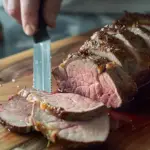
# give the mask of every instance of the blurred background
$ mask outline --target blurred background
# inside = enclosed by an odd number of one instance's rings
[[[97,28],[105,25],[110,23],[115,19],[122,15],[124,10],[126,10],[132,12],[142,12],[142,13],[146,12],[146,13],[150,12],[150,1],[148,0],[125,0],[127,1],[121,0],[113,0],[115,1],[109,0],[63,0],[62,5],[62,7],[57,19],[57,24],[56,28],[52,30],[50,28],[49,31],[51,34],[52,41],[56,41],[68,37],[84,33],[95,28]],[[6,14],[2,6],[2,0],[0,0],[0,58],[3,58],[16,53],[23,51],[32,47],[33,47],[32,38],[25,35],[22,30],[21,25],[17,24],[15,20]]]

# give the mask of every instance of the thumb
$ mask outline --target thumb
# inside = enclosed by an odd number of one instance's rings
[[[56,20],[57,14],[58,14],[60,10],[61,2],[63,0],[45,0],[45,2],[44,6],[45,4],[44,9],[44,18],[48,26],[49,25],[51,27],[55,27],[56,25]]]

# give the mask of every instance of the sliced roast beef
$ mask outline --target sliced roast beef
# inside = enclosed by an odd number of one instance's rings
[[[75,143],[89,144],[92,143],[100,143],[105,141],[109,133],[109,119],[107,115],[108,114],[103,114],[100,116],[89,121],[83,121],[79,122],[75,121],[73,122],[69,121],[65,121],[57,118],[52,115],[42,111],[42,110],[35,106],[32,121],[33,125],[34,123],[35,130],[42,132],[50,141],[54,143],[56,142],[57,143],[62,140]]]
[[[29,103],[25,98],[18,96],[16,96],[11,99],[13,100],[8,101],[8,103],[3,105],[2,107],[2,111],[0,113],[0,119],[2,124],[4,125],[11,131],[22,133],[27,133],[31,132],[32,128],[32,125],[30,124],[28,124],[28,117],[31,116],[32,107],[31,103]]]
[[[87,144],[100,143],[105,141],[109,133],[109,119],[107,113],[102,113],[88,121],[66,121],[56,117],[50,112],[48,113],[40,109],[39,104],[34,101],[31,102],[27,101],[28,96],[26,98],[22,96],[14,96],[7,104],[3,105],[3,109],[0,113],[1,124],[2,123],[7,126],[9,130],[16,132],[22,133],[26,133],[31,132],[32,128],[43,133],[47,138],[49,140],[52,142],[66,141],[73,144]],[[65,100],[64,102],[66,105],[69,101]],[[31,91],[27,91],[27,93],[29,92]],[[45,94],[44,92],[41,94]],[[84,101],[83,104],[85,104]],[[87,102],[88,104],[88,99]]]
[[[114,36],[117,33],[111,31],[111,35],[107,32],[109,31],[105,29],[103,30],[102,28],[102,30],[95,33],[93,35],[90,40],[85,42],[85,44],[81,47],[79,51],[83,53],[88,50],[90,52],[88,53],[93,53],[101,57],[105,57],[106,58],[110,60],[108,61],[112,61],[118,64],[118,65],[123,67],[123,69],[131,75],[135,74],[139,68],[139,66],[136,59],[133,55],[124,44],[122,41]]]
[[[123,70],[121,67],[112,62],[108,62],[103,60],[104,58],[99,57],[99,59],[94,60],[90,58],[94,56],[90,54],[90,57],[84,57],[83,58],[81,54],[76,55],[74,53],[73,55],[68,57],[68,58],[64,63],[57,67],[53,70],[53,74],[56,80],[61,91],[79,94],[83,96],[88,97],[96,101],[98,101],[103,102],[106,106],[115,108],[120,107],[123,102],[129,98],[127,97],[133,96],[137,90],[136,85],[130,76],[125,72]]]
[[[147,78],[150,74],[150,49],[147,44],[145,40],[139,35],[133,32],[132,30],[134,30],[134,31],[137,29],[138,31],[138,28],[135,29],[135,30],[133,29],[136,27],[131,27],[131,30],[129,26],[128,28],[124,26],[122,26],[122,27],[114,25],[111,25],[104,28],[105,32],[106,32],[115,38],[116,38],[121,41],[119,42],[123,44],[127,47],[126,51],[127,49],[133,56],[136,60],[136,70],[131,68],[130,70],[126,70],[124,66],[123,67],[133,78],[139,87],[140,86],[143,84],[145,84],[145,81],[147,81]],[[145,78],[146,80],[141,79],[141,77]]]
[[[122,32],[123,38],[122,39],[133,53],[133,54],[138,56],[139,60],[142,62],[140,66],[141,70],[138,71],[136,76],[134,77],[137,79],[135,79],[138,86],[142,86],[144,84],[149,81],[150,71],[150,41],[149,43],[150,37],[150,23],[149,18],[150,20],[150,15],[146,15],[135,13],[128,13],[128,11],[125,15],[114,23],[113,26],[119,26],[119,28],[125,28],[126,30]]]
[[[149,43],[150,35],[150,24],[146,25],[144,22],[144,20],[149,19],[143,15],[138,15],[127,13],[127,14],[115,22],[114,25],[120,28],[124,28],[123,27],[127,30],[123,30],[121,31],[123,35],[126,39],[132,46],[137,52],[143,52],[143,54],[150,56],[150,49],[149,51],[150,45],[150,41]],[[143,20],[143,22],[140,21]],[[149,18],[150,19],[150,15]],[[149,24],[150,22],[149,20]]]
[[[144,15],[133,13],[129,13],[127,12],[124,16],[115,22],[114,25],[121,27],[122,27],[126,28],[126,32],[123,33],[125,37],[131,44],[135,49],[136,50],[140,51],[146,54],[150,55],[150,49],[149,51],[150,45],[150,41],[149,43],[150,35],[150,23],[149,18],[150,20],[150,15]]]
[[[32,89],[23,89],[18,93],[22,96],[25,96],[26,100],[30,102],[35,102],[39,103],[41,109],[47,112],[49,112],[58,117],[66,120],[79,120],[77,121],[84,120],[89,120],[93,118],[93,117],[97,117],[100,116],[101,112],[107,111],[106,110],[106,108],[102,102],[94,101],[88,98],[81,96],[77,94],[71,93],[61,93],[51,94],[44,92],[39,91]]]
[[[103,28],[102,31],[96,33],[92,36],[91,40],[87,42],[81,47],[80,51],[84,51],[88,49],[89,51],[98,55],[102,56],[104,46],[106,50],[107,50],[109,46],[113,45],[112,49],[111,50],[111,55],[113,51],[113,53],[114,57],[111,58],[113,58],[117,57],[117,61],[115,58],[114,60],[117,64],[122,66],[125,71],[131,75],[137,84],[140,85],[145,84],[145,79],[144,81],[140,79],[142,75],[144,78],[148,77],[150,74],[150,68],[149,70],[150,64],[150,51],[148,46],[144,40],[140,36],[136,35],[128,30],[125,26],[119,27],[111,25]],[[94,41],[98,41],[99,45],[96,49],[92,48],[94,44],[93,40]],[[106,53],[105,53],[110,60],[111,60],[110,55],[110,51]],[[105,37],[103,37],[101,32],[105,32]],[[118,49],[119,52],[115,53],[114,52],[115,49]],[[104,39],[106,38],[105,42],[99,42],[105,40]],[[123,54],[125,55],[121,55],[121,51]]]
[[[127,46],[129,51],[131,51],[131,53],[135,55],[139,55],[140,53],[140,57],[142,54],[142,57],[147,57],[145,56],[150,55],[149,47],[147,43],[144,38],[140,36],[143,36],[143,34],[140,28],[136,27],[130,27],[122,26],[122,27],[115,25],[111,25],[106,28],[104,28],[107,33],[121,40],[125,46]],[[139,54],[134,54],[134,53],[138,53]],[[145,38],[147,38],[146,36]]]

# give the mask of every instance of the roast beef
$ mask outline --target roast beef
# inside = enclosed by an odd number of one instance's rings
[[[26,100],[30,102],[36,102],[41,106],[39,106],[40,108],[48,113],[49,112],[58,117],[66,120],[89,120],[93,118],[93,117],[97,117],[100,116],[101,112],[107,111],[105,106],[100,102],[91,100],[91,99],[81,96],[77,94],[71,93],[61,93],[51,94],[44,92],[38,91],[34,89],[23,89],[18,93],[22,96],[25,96]]]
[[[25,98],[18,96],[14,96],[10,101],[2,106],[2,111],[0,113],[0,119],[2,124],[4,125],[11,131],[22,133],[27,133],[31,132],[32,128],[32,125],[28,123],[28,117],[31,116],[32,108],[32,104],[25,100]]]
[[[70,93],[74,93],[79,94],[83,96],[88,97],[95,101],[99,101],[104,103],[107,107],[113,107],[115,108],[120,107],[123,102],[135,94],[137,89],[136,85],[132,79],[120,66],[113,62],[108,61],[106,58],[92,55],[87,51],[86,53],[83,53],[73,54],[68,57],[64,63],[57,67],[53,70],[53,74],[55,78],[56,79],[60,90],[64,92]]]
[[[32,129],[42,132],[47,138],[49,140],[52,142],[66,141],[69,142],[76,144],[81,144],[100,143],[105,141],[109,133],[109,119],[107,113],[102,113],[91,119],[87,121],[66,121],[62,119],[60,119],[56,117],[50,112],[48,113],[44,111],[39,107],[38,103],[35,103],[35,101],[29,102],[25,97],[15,95],[7,104],[3,105],[3,109],[0,113],[1,124],[2,123],[7,126],[9,130],[16,132],[23,133],[28,133],[32,131]],[[67,99],[64,103],[70,103]],[[56,98],[56,102],[52,102],[55,104],[58,102]],[[86,104],[86,102],[83,102],[83,104]],[[88,99],[87,98],[87,103],[88,103]]]
[[[108,25],[97,32],[93,34],[93,35],[90,40],[85,42],[85,44],[81,47],[79,51],[83,52],[88,50],[89,52],[103,57],[103,56],[107,57],[110,61],[113,61],[118,64],[118,65],[123,67],[124,71],[126,71],[134,80],[138,85],[143,84],[144,84],[144,80],[142,83],[140,79],[142,72],[147,73],[147,76],[150,75],[150,69],[149,71],[150,61],[150,51],[148,46],[142,37],[133,33],[134,32],[129,31],[129,29],[124,26],[110,25]]]
[[[116,36],[119,37],[121,36],[118,31],[120,31],[116,29],[108,26],[93,34],[90,40],[85,42],[83,46],[82,45],[79,51],[83,53],[86,51],[89,51],[89,53],[93,53],[101,57],[105,57],[114,62],[120,66],[124,68],[123,69],[131,75],[138,71],[138,67],[137,60],[136,59],[124,44],[120,39],[116,38]]]
[[[120,27],[118,28],[123,28],[123,26],[126,30],[125,32],[121,31],[123,36],[122,37],[121,37],[124,42],[135,55],[137,55],[139,59],[142,63],[141,65],[142,69],[140,72],[137,72],[136,81],[139,87],[140,86],[145,83],[148,82],[150,73],[149,66],[150,68],[150,41],[149,43],[150,37],[150,15],[146,15],[135,13],[130,13],[126,12],[126,13],[123,17],[118,20],[114,22],[113,26]],[[124,36],[126,38],[122,38]]]
[[[150,26],[149,26],[143,22],[147,22],[150,24],[150,20],[149,23],[146,19],[150,19],[150,15],[126,14],[126,16],[120,19],[111,25],[106,26],[92,35],[92,37],[82,45],[78,52],[78,58],[74,57],[69,57],[75,55],[70,55],[61,65],[53,70],[53,74],[56,80],[61,91],[66,92],[78,93],[79,94],[90,98],[94,100],[98,100],[102,102],[107,106],[120,107],[125,98],[127,99],[136,93],[136,85],[138,88],[142,86],[149,81],[150,71],[150,46],[149,42],[150,36]],[[108,60],[97,64],[87,57],[89,56],[93,58],[93,54],[98,58]],[[103,67],[110,63],[116,64],[115,67],[111,67],[109,70]],[[117,96],[108,100],[109,94],[112,96],[113,91],[117,91]],[[95,68],[97,68],[99,65],[103,73],[98,73]],[[109,75],[110,80],[115,86],[107,82],[108,80]],[[105,78],[106,73],[107,75],[107,81]],[[108,95],[108,91],[105,87],[110,90]],[[121,82],[120,86],[116,85]],[[82,55],[86,55],[85,59]],[[116,75],[112,77],[112,73]],[[116,102],[117,101],[120,103],[116,104]],[[111,71],[111,74],[107,73]],[[117,79],[121,77],[121,80]],[[102,96],[105,95],[105,98]],[[112,103],[115,101],[115,104]],[[99,81],[97,80],[99,77]],[[129,83],[130,81],[131,85]]]
[[[116,38],[120,41],[117,41],[122,45],[126,46],[127,48],[126,50],[133,54],[137,61],[139,62],[136,63],[141,63],[138,61],[141,61],[146,59],[149,60],[148,54],[149,56],[150,54],[149,47],[143,38],[138,35],[137,33],[140,33],[141,36],[141,32],[139,32],[139,28],[134,27],[130,27],[122,26],[121,27],[117,25],[110,25],[106,27],[104,27],[104,31],[115,38]],[[148,41],[148,38],[147,39]]]
[[[144,45],[143,44],[144,48],[146,46],[143,41],[144,39],[147,44],[149,48],[150,46],[150,41],[149,43],[150,35],[150,15],[139,14],[137,13],[132,13],[126,12],[124,16],[114,22],[113,24],[121,27],[126,26],[127,29],[132,32],[136,35],[140,35],[138,36],[136,36],[137,38],[142,37],[138,43],[138,41],[133,45],[138,46],[139,46],[139,43],[143,43]],[[131,41],[136,39],[135,38],[136,37],[132,38],[133,39],[129,41],[132,42],[134,41]],[[141,48],[143,48],[142,46]]]
[[[35,106],[34,113],[32,121],[36,130],[42,132],[47,138],[49,140],[54,143],[56,142],[57,143],[62,140],[71,142],[76,143],[88,144],[93,143],[100,143],[105,141],[109,133],[109,119],[106,113],[100,115],[100,116],[89,121],[76,122],[76,121],[70,122],[72,121],[65,121],[58,118],[57,118],[51,114],[47,114],[47,113],[42,111],[42,110]]]

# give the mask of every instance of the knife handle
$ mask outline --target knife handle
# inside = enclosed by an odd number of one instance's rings
[[[42,29],[44,29],[46,28],[46,24],[43,16],[44,2],[46,0],[40,0],[40,4],[39,13],[39,17],[38,21],[40,23],[38,23],[40,31]]]
[[[38,16],[39,14],[38,19],[38,30],[35,34],[34,36],[33,34],[33,39],[35,43],[37,43],[47,40],[48,34],[47,30],[46,29],[47,26],[43,16],[43,12],[44,4],[45,0],[40,0],[40,5],[39,12]]]

